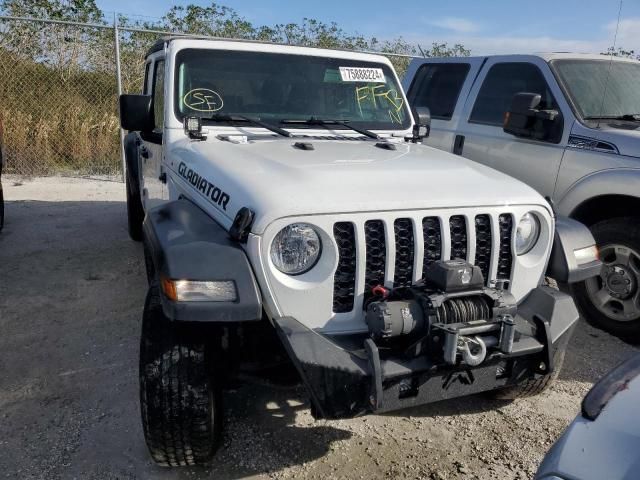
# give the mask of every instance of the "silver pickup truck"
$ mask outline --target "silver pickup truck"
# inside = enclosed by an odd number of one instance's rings
[[[573,288],[575,299],[586,318],[607,331],[632,340],[640,340],[640,61],[610,56],[554,53],[537,55],[514,55],[458,58],[416,58],[410,65],[402,84],[412,107],[429,107],[431,115],[431,132],[427,144],[465,157],[504,172],[526,182],[551,201],[558,214],[574,218],[589,226],[598,243],[601,257],[605,264],[601,276],[581,283]]]

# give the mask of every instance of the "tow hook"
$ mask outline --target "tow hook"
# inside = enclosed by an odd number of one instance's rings
[[[470,366],[478,366],[485,360],[487,352],[487,348],[490,347],[496,346],[498,342],[496,337],[485,337],[485,339],[479,336],[472,337],[460,337],[457,350],[460,352],[465,363]],[[472,353],[472,346],[474,351]]]

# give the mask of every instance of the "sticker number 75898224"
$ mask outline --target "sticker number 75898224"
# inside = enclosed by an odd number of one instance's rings
[[[342,81],[349,82],[363,82],[382,83],[386,83],[382,68],[349,67],[341,67],[339,69]]]

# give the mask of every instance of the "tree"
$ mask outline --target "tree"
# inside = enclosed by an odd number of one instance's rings
[[[53,67],[64,79],[68,79],[74,70],[90,68],[92,51],[88,46],[94,44],[99,32],[94,28],[16,21],[10,23],[8,28],[4,31],[0,40],[0,44],[24,58],[28,58]],[[102,13],[93,0],[1,0],[0,5],[0,12],[4,15],[90,23],[103,23]]]

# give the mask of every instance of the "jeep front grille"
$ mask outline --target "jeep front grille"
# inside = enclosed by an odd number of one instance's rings
[[[432,263],[441,259],[442,257],[442,238],[440,220],[438,217],[425,217],[422,222],[424,247],[423,268],[423,272]]]
[[[467,260],[467,235],[466,220],[464,216],[460,215],[451,216],[449,221],[451,240],[451,248],[450,259],[458,259]]]
[[[338,247],[338,265],[334,276],[333,309],[334,313],[345,313],[353,310],[356,297],[363,295],[365,300],[371,293],[371,289],[378,285],[401,287],[413,284],[430,263],[441,259],[458,258],[470,261],[479,266],[488,285],[497,280],[510,280],[512,266],[511,238],[513,233],[512,214],[480,214],[475,216],[455,215],[448,217],[430,216],[420,219],[400,217],[392,221],[373,219],[365,221],[363,225],[345,221],[334,224],[334,237]],[[364,280],[360,289],[356,288],[357,262],[364,259]],[[364,239],[364,248],[359,254],[355,238]],[[444,232],[442,225],[449,226]],[[356,234],[361,227],[362,234]]]
[[[348,312],[353,309],[355,286],[353,279],[356,271],[356,248],[354,228],[352,223],[344,222],[334,224],[334,235],[338,248],[338,254],[339,262],[334,277],[334,286],[333,311],[337,313],[342,312]]]
[[[501,214],[499,217],[500,245],[498,268],[497,275],[497,279],[506,280],[510,279],[512,267],[512,260],[511,241],[513,226],[513,217],[509,214]]]
[[[491,257],[492,243],[491,225],[490,216],[485,214],[475,216],[476,249],[474,264],[480,268],[485,279],[489,278],[489,273]]]
[[[366,256],[365,277],[366,293],[370,292],[371,288],[384,283],[386,258],[386,242],[384,224],[381,220],[368,220],[364,225],[366,244]]]
[[[414,247],[413,226],[411,218],[401,218],[395,220],[394,227],[396,251],[395,262],[394,287],[403,287],[410,286],[413,281]]]

